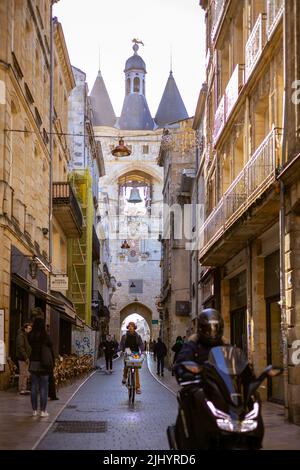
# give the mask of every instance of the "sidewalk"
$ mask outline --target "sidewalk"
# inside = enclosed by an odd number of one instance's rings
[[[263,417],[265,425],[265,435],[263,445],[264,450],[300,450],[300,426],[289,423],[284,420],[284,411],[283,406],[268,402],[263,402]],[[179,386],[175,378],[166,367],[164,371],[164,377],[161,377],[156,374],[156,363],[153,358],[153,355],[147,354],[148,367],[154,378],[176,395],[180,387]]]
[[[0,450],[32,450],[43,435],[44,435],[72,397],[82,385],[95,372],[85,375],[69,384],[58,389],[57,394],[60,399],[56,401],[48,400],[47,410],[50,414],[49,418],[32,417],[32,412],[30,400],[30,395],[20,395],[15,388],[7,391],[0,391]]]

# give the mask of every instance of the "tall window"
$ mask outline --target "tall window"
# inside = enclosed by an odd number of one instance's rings
[[[134,92],[135,92],[139,93],[140,91],[140,81],[139,77],[135,77],[134,80]]]
[[[126,83],[126,94],[129,94],[130,92],[130,78],[127,78]]]

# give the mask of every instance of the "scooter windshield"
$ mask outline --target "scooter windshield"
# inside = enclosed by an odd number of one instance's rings
[[[241,404],[245,396],[245,385],[247,388],[247,379],[245,382],[244,372],[248,365],[248,361],[244,352],[239,348],[231,346],[220,346],[211,349],[208,359],[208,363],[215,369],[218,375],[222,380],[218,383],[222,390],[222,382],[225,386],[228,394],[232,403],[236,406]]]
[[[241,375],[244,370],[248,364],[248,360],[244,352],[240,349],[236,347],[230,346],[219,346],[211,349],[208,358],[208,362],[218,370],[224,374],[234,376]]]

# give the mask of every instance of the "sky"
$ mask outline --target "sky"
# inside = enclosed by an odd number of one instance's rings
[[[156,112],[169,75],[171,54],[173,74],[189,115],[194,115],[200,88],[205,79],[205,35],[204,14],[199,4],[199,0],[60,0],[53,8],[53,13],[62,24],[71,63],[86,73],[90,92],[96,78],[99,67],[99,55],[101,72],[111,99],[116,115],[120,115],[125,94],[124,75],[123,71],[127,58],[133,54],[133,38],[140,39],[144,44],[138,51],[146,63],[147,72],[146,79],[146,97],[153,118]]]

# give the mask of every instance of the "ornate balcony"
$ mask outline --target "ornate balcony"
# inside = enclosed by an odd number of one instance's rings
[[[219,24],[221,19],[225,4],[225,0],[214,0],[213,5],[213,23],[211,33],[211,38],[213,42],[215,39]]]
[[[261,55],[265,42],[265,20],[262,13],[261,15],[260,13],[246,44],[245,51],[245,81],[246,83],[251,74]]]
[[[252,204],[256,202],[275,180],[276,176],[276,171],[280,164],[280,153],[282,129],[273,129],[266,137],[260,145],[242,170],[227,190],[217,205],[204,223],[200,233],[200,258],[205,260],[204,265],[212,265],[217,262],[217,257],[211,258],[207,253],[210,249],[224,234],[227,230],[233,226]],[[256,228],[252,221],[251,229],[246,229],[235,238],[231,235],[229,253],[232,253],[232,249],[237,249],[240,244],[244,243]],[[269,223],[269,218],[274,217],[274,203],[271,210],[263,211],[263,217],[257,219],[261,225]],[[218,254],[218,260],[227,254],[224,248],[225,240],[221,250]]]
[[[223,95],[219,103],[219,105],[217,109],[215,114],[214,127],[213,143],[215,145],[224,127],[226,119],[225,118],[225,95]]]
[[[72,187],[69,182],[54,182],[53,185],[53,213],[57,219],[63,229],[65,233],[68,238],[79,238],[82,234],[83,218],[80,206],[74,193]]]
[[[224,199],[222,198],[205,221],[202,229],[200,235],[200,245],[204,246],[211,245],[215,240],[219,238],[219,237],[223,231],[224,221]]]
[[[237,64],[233,73],[232,74],[225,91],[225,120],[227,121],[234,106],[238,99],[240,91],[243,85],[244,80],[244,65]]]
[[[267,3],[267,25],[266,23],[267,37],[269,41],[271,37],[283,14],[284,8],[284,1],[282,0],[268,0]]]

